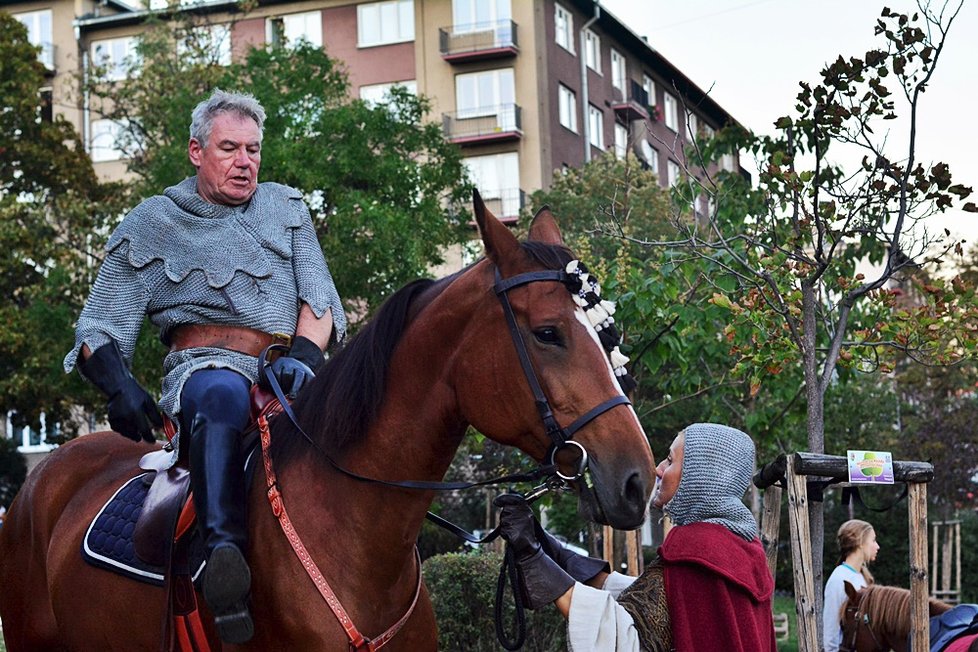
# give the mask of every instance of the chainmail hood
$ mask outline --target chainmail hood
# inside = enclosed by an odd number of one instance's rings
[[[754,465],[755,449],[751,438],[742,431],[723,425],[706,423],[689,425],[685,430],[685,440],[680,483],[675,495],[663,508],[677,526],[700,522],[718,523],[748,541],[757,537],[757,525],[752,513],[741,500],[749,486]]]

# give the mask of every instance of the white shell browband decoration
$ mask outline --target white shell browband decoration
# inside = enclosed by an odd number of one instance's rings
[[[614,320],[615,302],[600,299],[600,285],[584,264],[578,260],[571,260],[564,268],[569,277],[568,285],[574,300],[584,311],[587,318],[598,334],[602,345],[609,355],[612,368],[624,392],[629,393],[636,385],[634,379],[629,375],[625,367],[629,360],[619,349],[621,337]]]

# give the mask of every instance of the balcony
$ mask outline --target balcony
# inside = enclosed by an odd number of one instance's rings
[[[472,145],[521,139],[522,135],[521,124],[521,106],[514,104],[505,104],[492,107],[475,108],[457,112],[443,114],[443,128],[446,139],[458,145]]]
[[[635,120],[649,120],[647,93],[640,84],[633,80],[629,80],[628,87],[629,92],[627,98],[613,102],[612,107],[617,118],[626,124]]]
[[[514,225],[518,221],[520,213],[526,204],[526,193],[521,189],[514,188],[501,190],[483,189],[479,190],[487,209],[502,222],[509,225]],[[475,222],[471,221],[470,225],[475,226]],[[471,204],[468,209],[472,210]]]
[[[444,60],[453,63],[460,63],[515,56],[519,52],[517,26],[513,21],[500,21],[492,23],[471,24],[440,28],[440,51]]]

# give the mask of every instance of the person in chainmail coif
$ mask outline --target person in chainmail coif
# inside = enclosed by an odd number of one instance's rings
[[[669,515],[673,524],[655,558],[638,578],[594,568],[595,561],[556,547],[536,520],[530,507],[516,495],[501,496],[500,530],[512,547],[531,609],[553,602],[568,621],[568,646],[570,650],[681,652],[776,652],[772,610],[773,582],[753,516],[742,500],[751,480],[755,451],[752,440],[738,429],[716,424],[693,424],[678,435],[655,472],[658,480],[651,504]],[[593,571],[584,575],[577,571],[583,564]]]
[[[219,634],[226,643],[243,643],[254,635],[249,603],[251,577],[248,557],[243,466],[238,441],[250,418],[249,390],[258,377],[257,356],[274,342],[287,349],[270,367],[286,395],[294,396],[324,361],[324,348],[345,335],[346,318],[301,192],[278,183],[258,183],[265,111],[253,96],[216,90],[193,110],[187,154],[197,174],[140,203],[125,217],[108,240],[105,257],[76,327],[75,345],[63,361],[67,373],[75,368],[108,396],[108,419],[112,429],[135,441],[155,442],[153,428],[163,426],[156,402],[129,372],[136,343],[145,316],[156,326],[169,352],[165,358],[162,396],[159,405],[177,431],[172,460],[189,459],[194,502],[207,558],[202,584],[203,595],[215,617]]]

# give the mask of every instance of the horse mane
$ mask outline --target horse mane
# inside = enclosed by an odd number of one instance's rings
[[[474,263],[462,270],[438,280],[422,279],[412,281],[386,300],[369,323],[328,359],[315,378],[299,395],[292,406],[299,424],[319,448],[331,455],[339,456],[354,443],[362,439],[375,421],[384,397],[390,360],[406,328],[421,311],[456,279],[472,267]],[[281,415],[271,422],[271,452],[278,466],[285,466],[303,450],[309,450],[308,442],[294,432],[295,428],[287,416]],[[571,252],[563,246],[530,241],[521,243],[524,252],[547,269],[562,269],[572,258]]]
[[[861,590],[865,595],[865,611],[877,628],[885,628],[899,638],[905,638],[909,635],[911,627],[910,618],[910,590],[898,587],[872,584]],[[929,600],[931,611],[945,611],[951,608],[949,604],[930,598]]]

